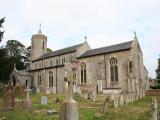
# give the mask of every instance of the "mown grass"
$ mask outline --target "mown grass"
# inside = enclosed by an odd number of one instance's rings
[[[113,107],[113,103],[110,103],[109,107],[109,111],[108,113],[104,115],[102,112],[102,109],[96,108],[98,109],[89,109],[79,108],[79,110],[80,120],[151,120],[151,105],[152,97],[145,97],[141,99],[127,105],[122,106],[124,107],[119,107],[116,111]],[[48,101],[49,101],[48,105],[42,106],[40,104],[40,100],[41,96],[44,96],[41,94],[36,94],[31,96],[32,102],[33,104],[31,108],[29,109],[25,109],[21,110],[17,108],[16,108],[12,111],[3,111],[1,110],[2,108],[3,98],[1,95],[0,98],[0,118],[5,117],[8,119],[6,120],[59,120],[60,104],[56,104],[55,100],[57,96],[59,96],[62,100],[66,99],[64,95],[46,95],[48,96]],[[95,107],[96,105],[91,101],[86,100],[82,98],[80,99],[74,98],[78,100],[78,105],[83,105],[85,106],[87,104]],[[44,109],[48,110],[50,109],[54,109],[58,111],[58,114],[54,115],[47,115],[46,112],[35,112],[38,110],[44,110]],[[160,111],[160,96],[157,97],[158,107],[158,111]]]

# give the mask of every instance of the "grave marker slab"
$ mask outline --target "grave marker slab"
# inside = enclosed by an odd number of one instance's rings
[[[47,105],[48,103],[48,98],[46,96],[42,96],[41,99],[41,105]]]

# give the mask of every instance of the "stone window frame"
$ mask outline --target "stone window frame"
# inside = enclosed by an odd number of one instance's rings
[[[48,72],[48,77],[49,87],[53,87],[53,72],[51,71]]]
[[[40,85],[41,85],[42,81],[41,75],[39,73],[38,75],[38,79],[37,77],[38,81],[37,84]]]
[[[132,60],[129,61],[129,67],[128,65],[129,69],[129,72],[132,73],[133,73],[134,68],[134,64]]]
[[[111,82],[118,82],[119,81],[119,77],[118,66],[118,62],[117,58],[113,57],[110,59],[110,70]]]
[[[45,48],[45,41],[43,41],[42,46],[43,51]]]
[[[86,67],[86,63],[83,62],[79,65],[81,66],[80,69],[81,73],[80,71],[81,75],[81,82],[82,84],[86,84],[87,82],[87,75],[86,71],[87,73]]]

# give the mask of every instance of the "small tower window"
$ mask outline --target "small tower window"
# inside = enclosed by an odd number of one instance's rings
[[[45,46],[45,42],[43,40],[43,46],[42,47],[44,51]]]

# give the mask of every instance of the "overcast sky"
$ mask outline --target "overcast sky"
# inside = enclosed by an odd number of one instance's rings
[[[149,76],[155,78],[155,70],[157,66],[157,59],[160,53],[160,0],[0,0],[0,17],[6,17],[6,21],[3,25],[5,28],[5,33],[3,41],[0,44],[5,44],[6,40],[13,39],[20,41],[23,45],[29,46],[31,42],[31,35],[38,32],[40,22],[42,25],[42,30],[43,34],[47,35],[48,39],[48,47],[54,50],[84,42],[84,36],[87,35],[87,40],[91,47],[94,48],[110,45],[127,41],[133,40],[134,36],[133,31],[135,30],[137,34],[138,39],[143,52],[144,63],[147,68],[149,72]]]

